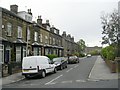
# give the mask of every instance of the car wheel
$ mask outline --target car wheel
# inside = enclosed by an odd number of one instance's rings
[[[54,67],[54,73],[58,72],[57,71],[56,67],[55,69]]]
[[[60,66],[60,70],[64,69],[63,68],[63,66]]]
[[[64,67],[67,68],[67,65]]]
[[[41,76],[43,79],[46,75],[45,71],[42,71]]]

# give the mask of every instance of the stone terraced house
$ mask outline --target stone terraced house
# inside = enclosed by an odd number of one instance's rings
[[[49,20],[46,20],[46,23],[42,23],[42,19],[39,15],[36,21],[32,21],[33,16],[31,10],[32,9],[28,9],[28,12],[24,11],[19,11],[18,13],[18,6],[16,5],[11,5],[10,8],[10,10],[0,7],[0,26],[1,24],[0,31],[0,66],[2,66],[2,76],[6,76],[21,70],[21,66],[22,58],[27,56],[34,55],[34,56],[39,55],[43,55],[54,54],[60,57],[74,54],[75,52],[79,52],[79,46],[74,41],[74,37],[70,37],[72,36],[70,34],[66,35],[66,31],[65,33],[64,31],[62,35],[59,34],[60,30],[55,27],[50,25]]]

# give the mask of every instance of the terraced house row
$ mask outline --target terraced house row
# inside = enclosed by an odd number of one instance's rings
[[[6,9],[1,7],[0,10],[0,26],[1,24],[0,31],[0,62],[2,63],[3,71],[2,69],[3,74],[6,73],[10,74],[14,71],[15,71],[20,67],[18,67],[21,62],[23,57],[31,55],[43,55],[54,54],[58,56],[66,56],[69,54],[74,54],[75,52],[79,52],[78,46],[79,45],[74,42],[74,37],[70,37],[72,36],[69,34],[67,35],[65,31],[64,31],[62,35],[59,34],[60,30],[55,27],[50,25],[49,20],[46,20],[46,23],[43,23],[42,20],[41,16],[38,16],[37,20],[36,21],[32,21],[32,17],[33,17],[31,10],[32,9],[28,9],[28,12],[24,11],[19,11],[18,13],[18,6],[16,5],[10,5],[10,10],[8,10]]]

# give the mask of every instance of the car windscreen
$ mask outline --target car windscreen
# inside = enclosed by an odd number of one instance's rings
[[[53,62],[61,62],[61,59],[59,58],[55,58],[54,57]]]

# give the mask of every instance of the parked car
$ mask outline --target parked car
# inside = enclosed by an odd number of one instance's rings
[[[63,58],[65,57],[60,57],[58,58],[54,58],[53,61],[56,66],[57,70],[61,70],[65,68],[67,68],[67,59]]]
[[[91,54],[88,54],[87,57],[91,57]]]
[[[56,73],[57,69],[56,70],[56,65],[52,63],[50,59],[48,57],[44,56],[30,56],[28,57],[24,57],[22,63],[22,75],[23,75],[27,78],[29,78],[40,75],[40,76],[44,78],[45,77],[47,73],[53,72]]]
[[[68,58],[68,62],[69,64],[74,63],[79,63],[79,58],[76,56],[71,56]]]

